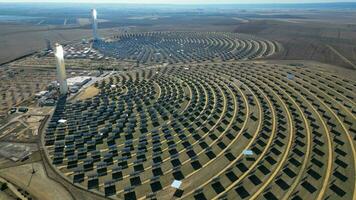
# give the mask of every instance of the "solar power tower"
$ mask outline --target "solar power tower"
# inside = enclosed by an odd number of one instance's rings
[[[99,39],[98,37],[97,30],[97,13],[96,9],[92,9],[91,13],[92,15],[92,22],[93,36],[93,40],[95,41]]]
[[[67,85],[65,68],[64,57],[64,51],[62,46],[57,43],[56,42],[55,48],[55,52],[54,52],[57,63],[56,69],[57,71],[56,77],[57,75],[57,80],[60,86],[60,94],[62,95],[66,95],[68,91],[68,87]]]

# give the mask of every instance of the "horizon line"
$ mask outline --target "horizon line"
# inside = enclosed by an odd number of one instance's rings
[[[307,5],[316,4],[341,4],[356,3],[356,1],[334,2],[327,2],[323,1],[317,2],[284,2],[278,3],[272,2],[260,3],[262,2],[250,3],[239,2],[237,3],[232,3],[228,2],[224,3],[214,3],[216,2],[208,3],[153,3],[144,3],[132,2],[134,3],[126,2],[111,2],[113,1],[107,2],[84,2],[62,1],[55,2],[51,1],[39,1],[35,2],[21,1],[0,1],[0,4],[37,4],[41,3],[56,4],[100,4],[104,5],[105,4],[126,5],[282,5],[303,4],[309,4]]]

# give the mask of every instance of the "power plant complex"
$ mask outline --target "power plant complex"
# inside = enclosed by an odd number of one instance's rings
[[[54,56],[55,56],[57,64],[56,67],[56,74],[57,80],[59,85],[60,95],[66,95],[68,92],[68,87],[66,74],[64,56],[65,52],[61,44],[56,43],[55,46]],[[97,41],[98,40],[97,27],[97,13],[96,9],[91,9],[92,21],[93,41]],[[80,83],[80,85],[84,84],[84,83],[88,82],[89,78],[85,78],[84,81],[76,81],[75,84]],[[51,48],[50,47],[50,41],[46,39],[47,43],[47,49]],[[82,80],[82,77],[78,77],[78,79]],[[70,79],[73,80],[78,80],[76,79]]]
[[[47,173],[57,180],[45,183],[57,188],[63,186],[74,199],[116,199],[129,200],[148,199],[171,200],[177,199],[200,200],[231,200],[235,199],[272,200],[298,200],[309,199],[356,200],[356,133],[355,118],[356,81],[343,77],[334,69],[314,61],[281,59],[281,53],[289,54],[288,44],[278,39],[261,34],[242,32],[251,21],[237,18],[217,26],[204,27],[203,18],[208,18],[209,23],[237,15],[228,16],[225,9],[223,15],[214,20],[215,12],[206,16],[205,9],[198,16],[194,10],[190,22],[199,19],[199,23],[179,26],[187,21],[176,23],[184,14],[169,15],[169,11],[163,10],[164,16],[157,15],[155,10],[140,12],[123,16],[127,12],[114,12],[108,8],[101,7],[104,13],[99,37],[97,9],[86,8],[74,19],[65,19],[65,23],[75,21],[81,25],[68,27],[79,37],[71,37],[72,41],[62,41],[51,46],[49,39],[46,50],[13,62],[12,67],[0,68],[1,85],[0,104],[9,106],[4,110],[9,117],[0,124],[0,155],[5,153],[14,161],[21,160],[21,167],[36,161],[32,171],[24,167],[33,186],[24,188],[30,192],[36,186],[35,199],[73,199],[69,198],[41,198],[39,190],[46,188],[39,184]],[[221,29],[231,23],[239,32]],[[67,30],[61,25],[61,38],[66,38]],[[6,174],[7,166],[3,169],[0,156],[0,174]],[[19,173],[19,177],[9,173],[10,178],[16,180],[26,173]],[[43,165],[42,174],[34,175],[37,168]],[[39,152],[31,158],[32,149]],[[8,145],[9,141],[16,141],[16,145]],[[31,148],[22,147],[32,142]],[[1,143],[2,132],[5,140]]]

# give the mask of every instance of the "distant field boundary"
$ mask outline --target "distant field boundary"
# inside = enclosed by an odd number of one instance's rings
[[[326,45],[329,49],[335,53],[338,57],[348,64],[354,68],[352,69],[356,69],[356,65],[354,64],[348,59],[344,56],[338,51],[333,47],[330,45]]]
[[[31,56],[37,53],[37,51],[33,51],[31,52],[21,56],[14,59],[11,59],[11,60],[0,63],[0,67],[2,66],[18,60]]]

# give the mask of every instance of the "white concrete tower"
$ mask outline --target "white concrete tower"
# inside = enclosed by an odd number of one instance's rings
[[[54,54],[56,58],[57,64],[56,68],[57,72],[57,80],[60,85],[60,94],[62,95],[66,95],[68,91],[68,87],[67,85],[65,67],[64,58],[64,54],[63,47],[57,43],[56,43],[55,47],[55,51]]]
[[[93,39],[94,41],[98,40],[97,29],[97,13],[96,9],[92,9],[91,14],[92,12],[92,23],[93,35]]]

